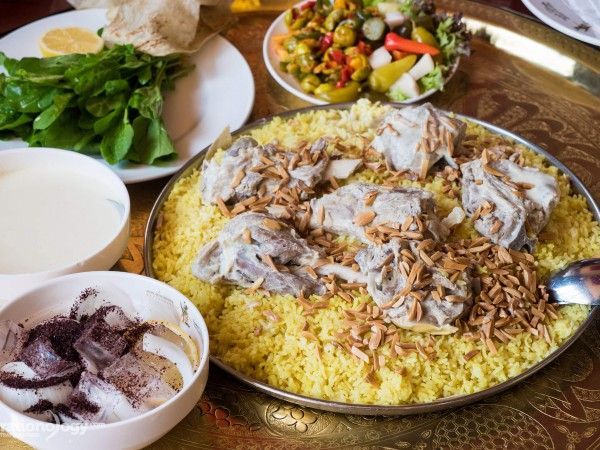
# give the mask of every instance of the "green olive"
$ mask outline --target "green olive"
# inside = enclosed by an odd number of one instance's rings
[[[301,72],[306,73],[311,73],[316,65],[315,57],[310,53],[304,53],[296,56],[295,61],[299,67]]]
[[[346,47],[353,46],[355,42],[357,37],[357,33],[353,28],[348,25],[339,25],[335,30],[333,37],[333,42],[341,47]]]
[[[289,26],[293,23],[294,19],[293,11],[290,9],[289,9],[285,12],[284,21],[287,26]]]
[[[286,65],[286,72],[295,76],[298,76],[300,73],[300,68],[298,64],[294,62],[290,62],[290,63]]]
[[[331,13],[330,12],[324,22],[324,27],[329,31],[333,31],[335,28],[338,22],[344,17],[345,13],[346,12],[342,9],[334,9]]]
[[[293,22],[290,28],[293,30],[298,30],[304,27],[308,20],[308,18],[304,17],[299,17]]]
[[[433,35],[428,30],[421,26],[413,28],[411,35],[411,39],[434,47],[439,49],[439,44]]]
[[[283,46],[288,53],[294,53],[298,44],[298,40],[294,37],[293,36],[286,38],[283,43]]]
[[[352,101],[357,99],[360,93],[360,84],[355,81],[350,81],[345,87],[341,88],[336,88],[328,90],[324,92],[315,92],[318,98],[329,103],[338,103]]]
[[[298,43],[297,45],[294,53],[297,55],[308,54],[306,53],[311,53],[311,51],[310,47],[305,41]]]
[[[315,75],[313,74],[307,74],[301,81],[300,85],[302,89],[306,92],[311,93],[315,91],[315,90],[321,83],[320,79]]]

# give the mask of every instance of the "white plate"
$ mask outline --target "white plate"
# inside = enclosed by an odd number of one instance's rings
[[[275,19],[266,32],[263,42],[263,59],[269,73],[276,81],[282,87],[289,92],[305,101],[315,105],[323,105],[328,103],[303,91],[300,87],[300,83],[290,74],[286,73],[280,69],[279,64],[280,60],[272,43],[274,36],[283,35],[289,33],[284,21],[285,11]],[[439,90],[432,89],[416,97],[400,102],[395,103],[408,104],[416,103],[432,95]],[[446,84],[455,73],[459,63],[458,58],[447,75],[444,83]],[[301,2],[296,5],[297,6],[305,2]]]
[[[153,166],[124,162],[111,167],[125,183],[136,183],[166,176],[175,172],[197,153],[212,142],[227,125],[233,130],[243,125],[251,112],[254,101],[254,81],[248,64],[236,48],[224,38],[217,34],[196,53],[191,56],[191,62],[197,66],[188,76],[177,81],[175,90],[167,93],[164,106],[163,115],[168,132],[174,141],[179,157],[172,161]],[[94,31],[106,25],[107,21],[104,9],[87,9],[68,12],[48,17],[29,24],[9,34],[0,40],[0,50],[14,59],[29,56],[41,57],[37,42],[46,30],[58,27],[80,26]],[[0,142],[0,150],[24,145],[20,139]]]
[[[549,26],[573,38],[598,46],[600,46],[600,30],[594,30],[594,28],[573,10],[566,0],[523,0],[523,2],[528,9],[543,22]]]

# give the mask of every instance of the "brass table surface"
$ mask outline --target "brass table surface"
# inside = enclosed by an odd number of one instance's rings
[[[283,402],[252,390],[213,366],[205,393],[198,405],[178,426],[151,447],[156,449],[229,448],[258,449],[281,448],[485,448],[568,449],[600,447],[600,321],[596,321],[576,343],[552,364],[517,387],[479,403],[447,412],[398,418],[349,416],[306,409]],[[473,43],[474,54],[462,63],[456,75],[443,91],[430,99],[435,105],[486,120],[515,132],[547,149],[567,164],[600,201],[600,51],[575,41],[531,20],[478,3],[456,0],[437,1],[448,10],[462,10],[472,26],[480,29]],[[256,99],[250,120],[254,120],[288,109],[306,106],[304,102],[286,93],[268,74],[262,60],[261,46],[264,33],[283,5],[264,3],[262,10],[239,15],[238,24],[226,33],[226,37],[243,53],[252,69],[256,86]],[[149,212],[166,179],[128,186],[132,202],[132,227],[128,249],[115,269],[143,273],[143,234]],[[25,445],[0,432],[0,448],[19,448]]]

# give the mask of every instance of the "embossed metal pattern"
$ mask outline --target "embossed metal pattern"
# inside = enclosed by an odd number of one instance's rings
[[[600,449],[600,321],[596,320],[566,352],[535,375],[507,391],[473,405],[449,411],[392,418],[342,415],[295,406],[259,392],[239,382],[213,365],[205,394],[195,410],[171,432],[153,445],[153,449],[292,449],[323,448],[490,449],[494,448],[551,449]],[[466,17],[481,24],[481,33],[474,41],[474,55],[462,63],[457,74],[445,90],[430,99],[435,105],[482,119],[510,130],[541,146],[564,162],[584,183],[596,199],[600,199],[600,107],[600,58],[597,51],[531,20],[497,9],[465,0],[436,0],[442,8],[464,11]],[[225,36],[244,54],[252,69],[256,84],[256,100],[251,120],[307,105],[283,91],[266,73],[260,50],[263,34],[278,12],[260,12],[240,16],[238,25]],[[128,186],[132,201],[132,236],[127,251],[115,269],[141,273],[143,269],[142,249],[144,228],[151,208],[167,179]],[[529,61],[531,49],[525,45],[534,42],[551,51],[544,64],[551,69],[555,59],[572,65],[572,74],[564,75]],[[0,433],[0,448],[27,448],[22,443]],[[498,42],[498,31],[513,33]]]

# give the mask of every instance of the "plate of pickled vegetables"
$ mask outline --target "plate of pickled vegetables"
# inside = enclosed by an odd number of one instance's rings
[[[470,55],[470,35],[460,13],[452,14],[437,11],[432,0],[307,0],[296,5],[279,16],[268,29],[263,44],[263,56],[268,71],[284,89],[312,104],[324,104],[351,101],[361,97],[409,104],[419,101],[442,89],[457,69],[460,59]]]

